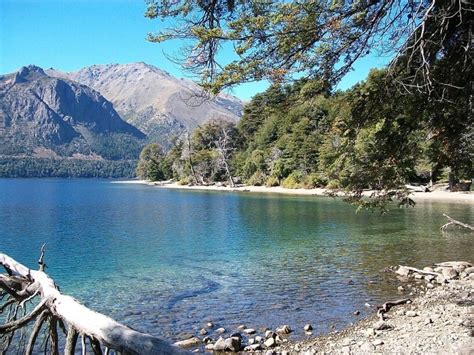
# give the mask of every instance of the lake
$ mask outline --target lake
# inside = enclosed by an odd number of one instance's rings
[[[332,198],[175,190],[132,184],[115,184],[105,180],[29,179],[0,179],[0,251],[35,269],[42,243],[46,243],[47,272],[56,280],[63,292],[74,296],[87,305],[137,329],[171,340],[179,339],[181,333],[197,333],[208,319],[231,330],[241,324],[256,328],[288,324],[297,329],[296,336],[302,336],[304,323],[312,323],[316,333],[328,332],[333,326],[340,328],[357,319],[353,312],[358,310],[365,314],[370,311],[363,304],[377,304],[400,297],[393,275],[381,272],[386,266],[404,264],[420,267],[436,262],[472,259],[474,244],[472,235],[455,228],[448,234],[441,233],[439,227],[446,222],[443,213],[468,223],[474,223],[474,204],[424,202],[411,209],[394,209],[385,216],[369,212],[355,213],[354,207]]]

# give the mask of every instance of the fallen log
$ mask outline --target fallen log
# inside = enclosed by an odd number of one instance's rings
[[[102,314],[89,309],[70,296],[62,294],[53,280],[44,272],[45,264],[43,260],[44,256],[44,248],[43,246],[39,262],[39,270],[32,270],[19,263],[7,255],[0,253],[0,264],[6,270],[7,274],[0,274],[0,288],[2,299],[7,298],[1,311],[9,310],[5,325],[0,325],[0,336],[6,339],[5,344],[0,344],[0,348],[6,352],[5,346],[10,346],[11,334],[15,331],[26,326],[29,322],[36,321],[28,342],[26,353],[31,353],[42,325],[48,321],[47,338],[52,353],[57,353],[58,341],[57,323],[66,333],[66,345],[65,354],[74,354],[78,336],[81,334],[83,347],[82,351],[85,352],[85,339],[89,340],[94,353],[101,354],[103,348],[107,354],[111,348],[123,354],[178,354],[186,352],[158,338],[132,329]],[[39,297],[39,302],[33,310],[17,319],[18,309],[25,309],[25,303]]]
[[[402,267],[414,272],[421,274],[431,275],[435,276],[439,276],[443,274],[441,274],[436,272],[427,271],[423,270],[408,266],[405,266],[399,265],[399,267]]]
[[[445,229],[451,225],[457,225],[470,230],[473,231],[474,231],[474,226],[458,221],[445,214],[442,215],[448,219],[448,223],[444,224],[440,229],[444,231],[447,230]]]

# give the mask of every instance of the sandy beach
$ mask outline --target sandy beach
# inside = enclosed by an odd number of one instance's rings
[[[112,183],[127,184],[142,184],[161,188],[191,190],[212,191],[229,192],[241,192],[264,193],[294,195],[317,196],[327,196],[327,190],[323,188],[305,189],[290,189],[281,187],[251,186],[242,186],[231,188],[233,187],[210,185],[212,186],[197,186],[179,185],[178,183],[158,182],[152,182],[144,180],[125,180],[123,181],[115,181]],[[413,192],[410,197],[416,202],[427,201],[441,201],[459,203],[465,203],[474,204],[474,192],[460,192],[438,191],[431,192]],[[372,192],[368,191],[364,194],[368,196]]]

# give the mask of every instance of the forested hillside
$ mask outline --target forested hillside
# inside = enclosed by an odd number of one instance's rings
[[[327,187],[331,189],[343,189],[354,193],[354,198],[358,198],[363,189],[381,190],[381,199],[389,197],[386,192],[403,187],[407,183],[428,183],[451,178],[452,189],[460,179],[468,179],[472,174],[473,147],[472,143],[473,127],[468,115],[469,95],[458,96],[457,102],[439,104],[424,95],[406,95],[388,82],[390,78],[384,70],[373,70],[367,80],[344,92],[339,91],[333,92],[327,83],[316,80],[302,80],[292,85],[274,85],[264,93],[257,95],[245,108],[243,118],[236,126],[227,122],[215,121],[202,126],[187,140],[177,141],[173,149],[165,156],[162,152],[158,157],[161,178],[174,178],[185,183],[204,184],[216,181],[227,181],[233,183],[230,179],[254,185],[281,186],[291,188]],[[140,171],[141,176],[153,179],[153,173],[150,177]]]

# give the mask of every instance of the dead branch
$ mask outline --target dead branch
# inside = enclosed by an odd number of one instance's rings
[[[31,322],[35,322],[26,347],[26,353],[31,354],[37,340],[42,338],[45,351],[54,354],[58,354],[59,335],[57,329],[58,323],[66,336],[65,354],[75,354],[78,334],[84,339],[89,338],[93,354],[102,354],[102,346],[106,349],[113,349],[121,353],[134,354],[174,354],[185,353],[181,349],[177,348],[158,338],[132,329],[86,307],[72,297],[62,294],[52,279],[44,271],[44,245],[38,262],[40,270],[32,270],[19,263],[7,255],[0,253],[0,265],[6,269],[8,274],[0,274],[0,290],[3,290],[0,302],[5,298],[4,304],[0,306],[2,313],[8,309],[8,313],[5,324],[0,324],[0,334],[6,334],[6,347],[8,351],[13,334],[18,329],[25,330],[27,325]],[[27,313],[26,303],[38,297],[39,302],[33,310]],[[23,316],[17,320],[18,310],[22,310]],[[44,331],[44,338],[38,335]],[[43,327],[44,323],[48,323],[48,327]]]
[[[400,299],[400,300],[388,302],[386,302],[382,305],[381,306],[377,306],[377,315],[379,316],[380,320],[384,321],[384,314],[388,312],[391,308],[398,305],[405,304],[412,301],[409,299]]]
[[[408,266],[405,266],[399,265],[399,267],[402,267],[414,272],[421,274],[431,275],[435,276],[439,276],[442,274],[435,272],[427,271],[423,270]]]
[[[473,231],[474,231],[474,226],[458,221],[445,214],[442,215],[448,219],[448,223],[444,224],[440,229],[444,231],[447,230],[445,229],[451,225],[457,225],[470,230]]]
[[[33,349],[37,338],[42,326],[48,315],[48,310],[44,310],[37,318],[33,327],[32,332],[29,339],[26,350],[25,349],[25,354],[30,355],[33,353]]]

